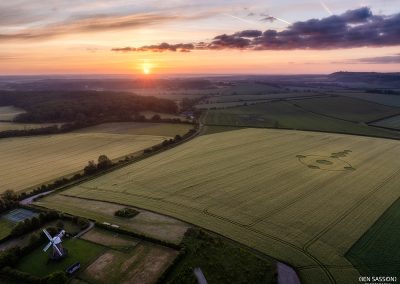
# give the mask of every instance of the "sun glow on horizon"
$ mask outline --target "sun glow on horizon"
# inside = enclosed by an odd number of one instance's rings
[[[152,69],[152,64],[148,63],[144,63],[143,65],[142,63],[142,71],[144,75],[149,75],[151,73]]]

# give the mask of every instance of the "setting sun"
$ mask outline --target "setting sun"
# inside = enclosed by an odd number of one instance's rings
[[[146,74],[146,75],[150,73],[150,68],[146,67],[143,68],[143,73]]]

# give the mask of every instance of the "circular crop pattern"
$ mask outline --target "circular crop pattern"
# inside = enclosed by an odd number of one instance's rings
[[[331,156],[309,155],[298,155],[296,156],[301,163],[311,169],[325,170],[330,171],[355,171],[351,164],[341,158],[346,156],[352,151],[348,150],[336,153],[332,153]]]

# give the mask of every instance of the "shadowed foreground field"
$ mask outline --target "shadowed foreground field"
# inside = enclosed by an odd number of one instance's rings
[[[353,245],[400,195],[398,188],[400,184],[400,160],[392,158],[400,155],[400,144],[396,141],[346,135],[259,129],[244,129],[202,136],[180,146],[77,186],[61,193],[65,195],[107,201],[136,206],[166,214],[217,232],[290,264],[298,270],[303,283],[358,283],[359,273],[344,256]],[[38,204],[50,207],[55,206],[44,198]]]
[[[351,249],[346,256],[351,260],[354,265],[358,267],[362,275],[387,275],[400,277],[400,199],[398,199],[381,217],[368,231]]]

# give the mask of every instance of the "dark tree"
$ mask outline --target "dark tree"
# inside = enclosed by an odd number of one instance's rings
[[[96,173],[97,169],[97,167],[94,161],[89,161],[87,166],[85,166],[84,171],[84,172],[86,175],[90,175]]]
[[[112,165],[112,161],[105,155],[100,155],[98,159],[97,169],[101,170],[104,169],[110,168]]]

